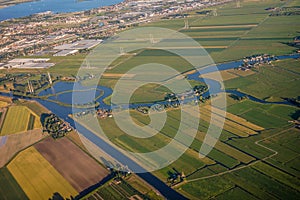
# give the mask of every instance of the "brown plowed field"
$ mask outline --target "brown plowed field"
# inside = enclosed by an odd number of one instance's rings
[[[108,171],[97,163],[97,162],[84,152],[67,138],[63,138],[56,140],[51,139],[53,138],[48,138],[35,145],[35,147],[41,154],[45,159],[49,161],[54,168],[79,192],[97,183],[101,180],[108,175]]]
[[[43,135],[41,129],[34,129],[36,130],[27,131],[23,133],[15,135],[1,136],[0,137],[1,138],[6,137],[6,142],[0,146],[0,168],[4,166],[16,153],[25,148],[42,139],[46,135]]]

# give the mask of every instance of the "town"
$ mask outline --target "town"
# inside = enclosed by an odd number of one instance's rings
[[[217,1],[201,0],[177,1],[173,0],[167,1],[158,0],[152,1],[139,1],[127,0],[123,2],[112,6],[103,7],[86,11],[73,13],[57,14],[50,12],[45,12],[18,19],[7,20],[0,22],[0,67],[6,65],[8,60],[18,56],[33,55],[47,55],[51,54],[55,56],[63,56],[73,54],[79,51],[83,51],[94,46],[89,45],[92,41],[85,41],[84,39],[100,40],[93,45],[98,44],[101,40],[114,35],[117,31],[147,23],[161,19],[180,18],[187,16],[189,11],[208,7],[228,2],[232,0]],[[82,45],[77,45],[59,46],[67,43],[71,43],[83,40]],[[89,43],[87,46],[85,43]]]

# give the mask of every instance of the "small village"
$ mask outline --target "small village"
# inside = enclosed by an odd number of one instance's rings
[[[247,57],[246,56],[243,60],[243,64],[242,64],[237,68],[238,70],[247,71],[261,64],[268,63],[266,64],[270,64],[273,61],[279,60],[273,55],[263,54],[257,54],[259,55],[254,55]]]
[[[153,112],[161,112],[169,108],[177,108],[184,103],[192,103],[190,102],[197,104],[200,102],[205,102],[208,98],[209,100],[210,96],[206,97],[201,96],[209,89],[206,85],[197,85],[191,90],[177,94],[173,93],[170,93],[165,96],[164,101],[155,103],[155,104],[150,107],[151,106],[140,106],[136,108],[137,111],[143,114],[147,114],[152,111]]]
[[[99,108],[99,106],[96,110],[96,112],[94,109],[90,109],[85,111],[79,112],[74,114],[74,116],[80,118],[85,116],[89,114],[91,114],[98,118],[98,119],[102,119],[111,118],[113,117],[112,110],[108,109]]]

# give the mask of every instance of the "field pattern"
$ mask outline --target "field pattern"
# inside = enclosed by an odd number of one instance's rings
[[[79,192],[80,192],[95,184],[99,182],[108,175],[108,171],[102,167],[94,160],[85,153],[67,138],[63,138],[55,141],[51,138],[47,138],[34,146],[37,150],[66,180]]]
[[[27,107],[23,106],[10,106],[8,110],[3,123],[1,130],[1,135],[8,135],[22,132],[36,128],[40,128],[41,126],[39,119],[39,117],[32,113]]]
[[[37,129],[35,130],[23,132],[19,134],[14,134],[2,137],[6,137],[5,142],[0,148],[0,168],[4,166],[15,154],[29,146],[45,137],[45,135],[43,135],[41,130]]]
[[[30,199],[49,199],[56,192],[57,192],[64,197],[70,198],[71,196],[75,197],[78,192],[65,180],[48,161],[33,147],[30,147],[16,156],[13,161],[9,163],[7,168],[16,180],[28,197]]]
[[[1,199],[24,199],[24,200],[28,199],[28,198],[16,181],[7,169],[8,168],[0,168],[0,185],[1,185],[0,189]]]

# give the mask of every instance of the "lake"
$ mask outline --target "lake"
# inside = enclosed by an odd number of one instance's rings
[[[88,10],[95,8],[112,5],[117,4],[123,1],[124,0],[39,0],[37,1],[22,3],[0,9],[0,21],[15,18],[23,17],[38,13],[47,11],[51,11],[54,13],[59,13],[74,12]]]

